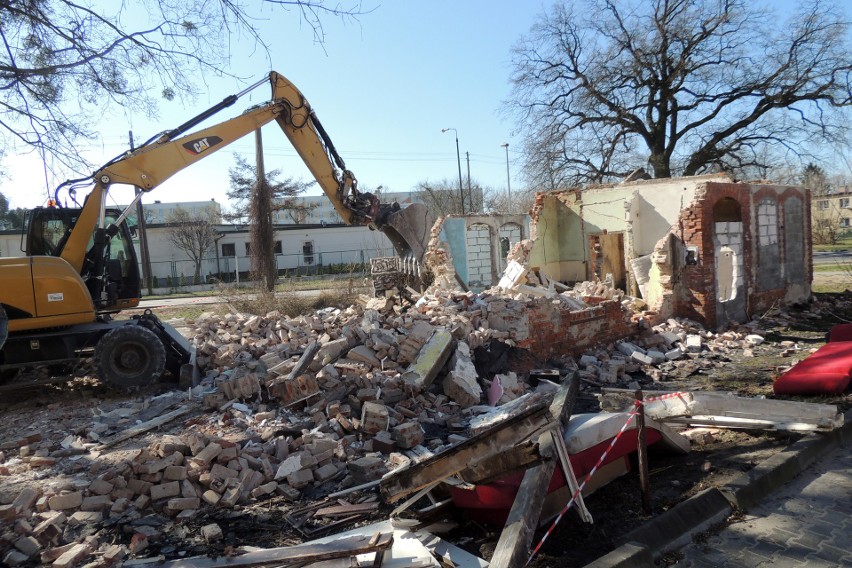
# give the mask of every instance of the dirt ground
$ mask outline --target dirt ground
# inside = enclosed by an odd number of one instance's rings
[[[754,357],[744,357],[741,352],[705,355],[714,364],[683,377],[674,372],[655,378],[639,373],[632,376],[646,389],[732,391],[743,396],[772,396],[772,381],[780,369],[789,366],[825,341],[825,333],[836,323],[852,322],[852,292],[836,294],[819,294],[812,303],[763,313],[760,324],[767,342],[755,350]],[[34,432],[58,444],[72,436],[84,435],[93,416],[135,406],[133,415],[123,419],[129,424],[158,412],[156,394],[170,392],[169,386],[157,387],[131,395],[115,393],[90,379],[65,376],[65,380],[32,388],[0,391],[0,445]],[[291,503],[281,496],[232,510],[207,508],[183,524],[152,513],[133,522],[157,527],[160,535],[146,553],[169,557],[224,553],[235,546],[280,547],[310,540],[291,525],[287,517],[305,505],[306,501]],[[717,430],[687,455],[652,455],[650,466],[653,516],[706,488],[722,485],[789,445],[798,436],[771,432]],[[633,471],[609,484],[584,501],[594,518],[594,524],[585,524],[571,511],[557,527],[531,565],[537,568],[581,566],[619,545],[619,537],[650,518],[642,512],[638,475]],[[72,453],[52,468],[32,469],[15,467],[17,450],[7,449],[0,460],[0,503],[9,503],[25,486],[46,484],[76,486],[113,464],[130,457],[165,433],[177,433],[190,421],[216,435],[226,434],[229,426],[218,417],[201,414],[182,418],[157,431],[135,438],[103,454]],[[443,537],[488,560],[502,529],[465,520],[458,511],[450,516],[459,526]],[[98,528],[84,527],[79,530],[97,530],[101,540],[130,544],[129,526],[105,521]],[[207,545],[200,536],[200,527],[215,521],[223,528],[224,540]],[[842,412],[852,406],[852,394],[835,397],[798,397],[794,400],[837,404]],[[597,408],[593,390],[585,389],[574,411],[590,411]],[[516,355],[514,362],[520,372],[543,362]],[[375,521],[386,519],[390,509],[382,507],[371,518]],[[782,355],[790,344],[794,345],[794,355]],[[324,497],[316,494],[303,496],[309,500]],[[43,370],[40,378],[50,377],[52,372]],[[0,550],[9,545],[0,538]]]

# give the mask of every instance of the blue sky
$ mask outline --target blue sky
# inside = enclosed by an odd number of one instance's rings
[[[516,155],[519,146],[510,135],[514,124],[500,116],[499,107],[510,93],[511,49],[549,3],[534,1],[484,0],[450,0],[364,2],[375,11],[345,23],[325,16],[325,45],[315,45],[310,28],[300,23],[296,12],[265,11],[270,19],[257,27],[270,46],[270,59],[244,44],[235,44],[230,71],[246,77],[245,83],[208,76],[197,82],[204,93],[189,104],[161,101],[159,119],[152,121],[128,111],[107,116],[99,128],[101,139],[87,155],[94,163],[103,163],[127,148],[128,131],[132,129],[137,142],[182,122],[274,69],[291,80],[307,97],[339,151],[363,188],[382,186],[389,191],[409,191],[420,181],[458,180],[454,132],[441,133],[441,128],[457,128],[464,176],[466,171],[465,151],[470,153],[470,177],[503,192],[506,187],[506,153],[501,144],[508,142],[513,191],[521,188]],[[253,160],[253,137],[249,136],[172,178],[146,196],[145,202],[206,200],[212,198],[226,204],[227,174],[235,151]],[[13,178],[1,187],[15,208],[43,204],[46,195],[43,170],[36,156],[11,156],[6,162]],[[263,128],[267,169],[282,168],[284,175],[313,179],[275,123]],[[201,127],[236,114],[268,97],[268,88],[262,87]],[[114,202],[127,203],[131,191],[117,187],[113,192]],[[51,188],[63,180],[50,179]]]

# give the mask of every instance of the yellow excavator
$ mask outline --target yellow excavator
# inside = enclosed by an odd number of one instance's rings
[[[345,223],[365,225],[384,231],[400,256],[421,261],[431,228],[429,211],[420,203],[401,209],[398,204],[383,204],[376,195],[358,190],[356,178],[343,161],[303,94],[283,76],[272,71],[267,78],[225,99],[176,128],[154,136],[144,144],[113,159],[88,178],[67,181],[58,187],[50,206],[30,210],[25,225],[25,258],[0,258],[0,372],[36,365],[55,364],[92,356],[97,377],[123,388],[153,383],[166,371],[185,382],[194,370],[194,349],[181,335],[150,312],[124,320],[113,320],[112,315],[123,309],[137,307],[141,294],[139,268],[127,218],[141,197],[178,172],[274,120],[280,126]],[[268,81],[272,88],[271,100],[250,108],[238,116],[190,134],[185,133]],[[124,211],[107,208],[106,200],[111,184],[129,184],[142,189]],[[60,191],[67,190],[73,199],[78,187],[94,184],[81,207],[61,207]]]

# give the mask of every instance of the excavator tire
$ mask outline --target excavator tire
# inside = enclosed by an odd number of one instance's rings
[[[146,385],[157,381],[164,371],[166,360],[165,347],[155,333],[144,327],[137,325],[124,325],[110,331],[103,336],[95,347],[94,356],[95,375],[115,386],[123,389]]]

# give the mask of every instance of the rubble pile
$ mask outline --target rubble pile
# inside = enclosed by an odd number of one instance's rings
[[[97,414],[91,424],[56,444],[47,444],[37,435],[5,443],[0,460],[1,474],[61,468],[70,477],[21,491],[12,503],[0,506],[2,560],[5,565],[30,565],[35,561],[70,567],[94,557],[104,566],[131,555],[143,555],[148,543],[160,538],[165,527],[195,518],[207,511],[237,508],[277,497],[292,503],[305,497],[316,499],[350,488],[376,483],[385,473],[429,456],[465,438],[469,418],[495,405],[503,404],[532,390],[525,372],[516,373],[507,367],[485,377],[477,370],[476,354],[495,341],[515,345],[514,330],[500,331],[489,325],[491,310],[522,310],[537,302],[567,301],[527,290],[546,290],[554,284],[540,280],[524,288],[473,294],[438,290],[411,303],[396,297],[363,298],[361,304],[291,319],[273,311],[263,316],[238,314],[200,316],[190,327],[206,377],[188,393],[177,393],[170,405],[187,404],[197,415],[183,422],[179,435],[157,435],[157,441],[112,465],[75,459],[101,448],[113,433],[132,423],[132,414]],[[654,326],[644,324],[636,336],[552,362],[563,373],[575,369],[586,391],[612,386],[631,388],[708,371],[725,361],[719,357],[737,350],[747,356],[767,346],[755,322],[717,335],[690,321],[671,319]],[[583,298],[608,296],[598,283],[589,283],[553,294],[584,305]],[[101,537],[103,527],[117,527],[131,536],[127,545]],[[221,528],[211,523],[196,537],[203,542],[222,538]],[[772,345],[792,355],[798,346],[782,343]],[[627,307],[634,299],[609,295]]]
[[[751,326],[741,326],[740,331],[730,330],[720,333],[709,332],[698,324],[687,320],[671,318],[665,322],[645,329],[634,337],[617,342],[609,349],[592,350],[580,356],[576,362],[576,368],[581,378],[597,386],[613,386],[623,382],[630,374],[640,372],[655,382],[680,379],[700,372],[709,373],[725,364],[725,356],[737,353],[744,357],[754,357],[756,347],[764,343],[764,337]],[[778,343],[782,356],[789,356],[798,352],[799,348],[792,340]],[[633,382],[635,388],[638,383]]]

